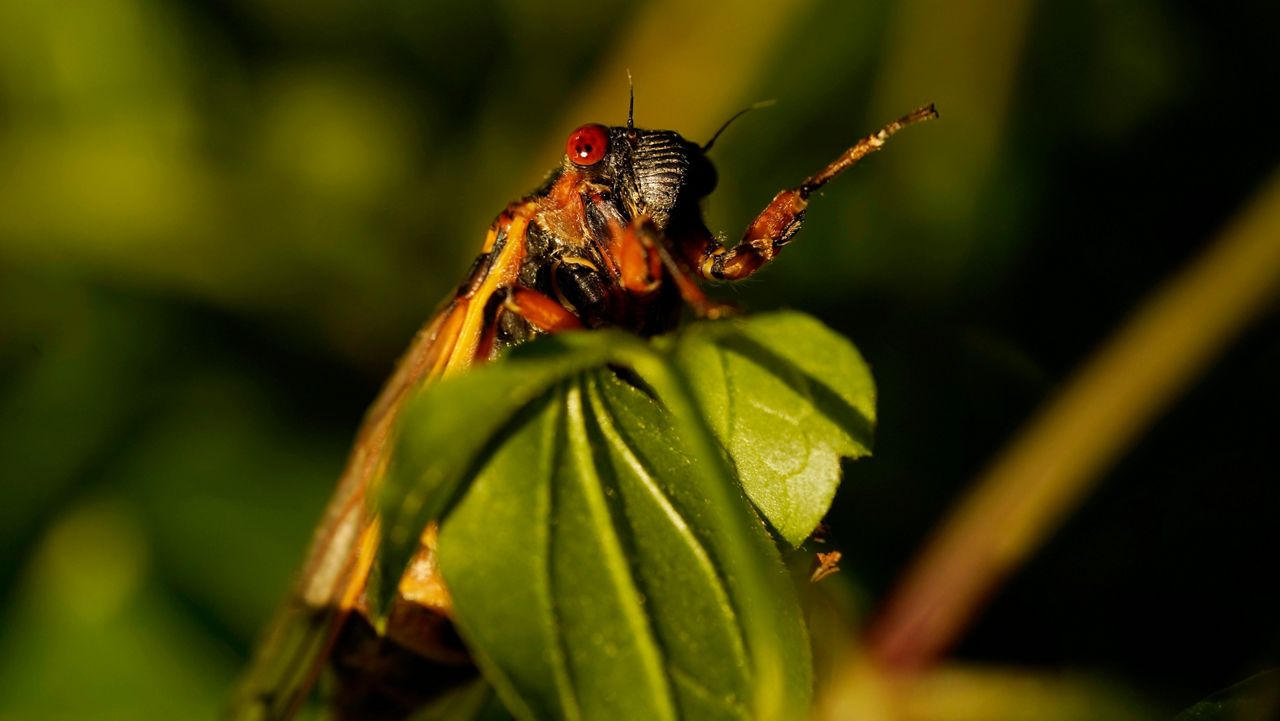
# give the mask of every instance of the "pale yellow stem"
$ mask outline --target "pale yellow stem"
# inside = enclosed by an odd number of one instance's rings
[[[954,641],[992,588],[1031,554],[1143,430],[1192,383],[1247,324],[1267,307],[1280,285],[1280,178],[1277,174],[1247,208],[1223,230],[1201,257],[1160,288],[1066,385],[976,483],[973,490],[937,534],[894,595],[871,636],[871,653],[889,668],[908,669],[931,664]]]

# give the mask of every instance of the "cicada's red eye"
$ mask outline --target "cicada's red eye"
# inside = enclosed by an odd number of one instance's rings
[[[566,144],[566,153],[570,160],[577,165],[586,167],[598,163],[607,152],[609,139],[608,130],[605,126],[597,124],[588,124],[580,127],[570,134]]]

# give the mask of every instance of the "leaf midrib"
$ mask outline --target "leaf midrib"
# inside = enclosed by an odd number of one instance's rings
[[[619,606],[628,627],[637,640],[636,649],[646,677],[645,685],[656,693],[655,705],[661,709],[661,719],[676,721],[679,717],[664,668],[666,663],[659,653],[660,645],[649,618],[634,601],[640,597],[640,591],[632,575],[631,566],[602,490],[602,481],[592,453],[586,425],[586,411],[583,402],[585,380],[580,378],[566,390],[566,439],[569,453],[576,471],[572,476],[578,484],[585,500],[593,523],[600,531],[597,548],[619,600]]]

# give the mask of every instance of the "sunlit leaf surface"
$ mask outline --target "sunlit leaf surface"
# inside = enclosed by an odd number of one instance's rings
[[[870,453],[875,416],[875,388],[868,368],[853,345],[814,319],[797,313],[776,313],[744,321],[706,326],[686,334],[677,345],[676,358],[717,437],[732,457],[743,489],[783,538],[797,546],[814,530],[831,504],[840,476],[840,458],[858,458]]]
[[[407,410],[398,455],[381,498],[385,522],[383,578],[396,578],[424,523],[443,518],[439,547],[441,570],[454,597],[456,619],[479,662],[513,712],[522,718],[607,718],[626,708],[629,718],[776,719],[808,704],[812,685],[806,633],[777,549],[747,496],[792,544],[803,540],[826,510],[839,478],[839,457],[866,454],[874,411],[871,380],[853,346],[803,315],[780,314],[749,320],[703,324],[651,346],[624,334],[599,333],[565,336],[534,345],[510,360],[437,385],[421,395]],[[785,493],[769,495],[768,484],[786,485]]]

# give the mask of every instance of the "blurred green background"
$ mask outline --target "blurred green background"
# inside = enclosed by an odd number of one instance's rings
[[[815,314],[853,339],[873,364],[881,390],[878,455],[851,468],[830,522],[848,582],[873,606],[959,493],[1026,418],[1161,279],[1192,259],[1280,162],[1280,4],[906,0],[902,2],[548,3],[528,0],[318,0],[4,0],[0,6],[0,580],[0,719],[165,719],[213,717],[252,640],[286,589],[364,409],[416,327],[462,276],[492,216],[556,164],[565,135],[583,121],[624,122],[628,67],[636,79],[636,123],[704,139],[736,109],[769,97],[779,104],[741,119],[712,151],[722,180],[707,209],[711,225],[734,238],[777,189],[798,181],[864,133],[924,102],[937,102],[943,120],[906,132],[815,200],[806,228],[773,268],[721,295],[755,309],[792,306]],[[1280,548],[1280,467],[1274,452],[1280,397],[1280,321],[1270,312],[1132,450],[1036,560],[1001,589],[954,655],[962,659],[1101,676],[1169,712],[1280,660],[1275,554]]]

